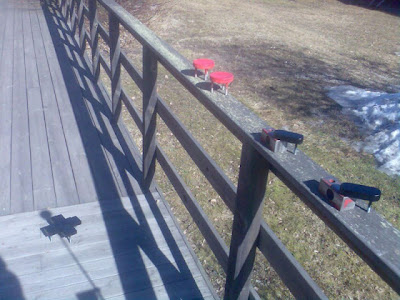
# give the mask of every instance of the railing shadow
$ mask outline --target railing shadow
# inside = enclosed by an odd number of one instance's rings
[[[135,159],[118,126],[111,124],[111,110],[108,102],[103,96],[99,86],[93,83],[93,77],[90,70],[81,57],[79,48],[71,34],[54,2],[43,6],[43,11],[53,42],[79,130],[90,166],[110,243],[124,293],[131,294],[140,290],[149,290],[145,298],[156,298],[157,296],[152,285],[153,281],[147,269],[149,263],[144,261],[143,256],[155,267],[169,298],[184,298],[188,290],[195,298],[202,298],[201,293],[153,195],[149,192],[144,195],[153,217],[162,234],[161,238],[155,236],[154,225],[150,224],[136,195],[142,193],[135,184],[142,178],[141,168],[135,163]],[[124,208],[120,197],[122,189],[130,198],[137,220],[132,217]],[[104,208],[109,204],[112,199],[113,207],[119,209],[118,224],[107,217]],[[185,288],[178,290],[169,284],[178,281],[185,281]],[[160,248],[160,243],[172,253],[174,264]],[[118,186],[114,181],[114,176],[121,177],[122,186]],[[119,232],[130,233],[131,237],[125,239]],[[110,159],[115,162],[114,167],[110,169]],[[120,255],[129,250],[130,255]],[[115,143],[120,143],[120,149]],[[108,157],[105,152],[109,153]]]

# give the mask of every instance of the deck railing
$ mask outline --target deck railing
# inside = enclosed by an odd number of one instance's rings
[[[369,214],[357,207],[350,213],[342,214],[325,202],[317,191],[320,178],[332,176],[299,150],[296,155],[271,153],[260,141],[261,129],[270,127],[231,95],[226,96],[200,89],[196,86],[200,80],[181,71],[193,68],[191,63],[120,6],[112,0],[87,0],[88,6],[81,0],[58,0],[63,16],[67,19],[83,53],[88,43],[91,49],[92,74],[99,80],[100,64],[111,79],[111,94],[114,122],[119,120],[122,101],[143,135],[143,187],[148,190],[153,186],[156,160],[162,167],[226,274],[225,299],[259,298],[250,281],[257,247],[276,271],[282,280],[296,298],[327,298],[322,291],[262,219],[262,209],[268,173],[273,172],[329,226],[396,291],[400,294],[400,255],[398,251],[400,243],[399,231],[373,211]],[[157,93],[157,70],[160,62],[180,83],[242,142],[242,150],[238,183],[236,187],[178,119]],[[156,115],[159,115],[234,215],[230,250],[218,233],[156,140]],[[143,47],[143,74],[140,73],[120,48],[119,28],[121,24]],[[122,66],[143,93],[143,112],[141,116],[121,84],[121,70]],[[109,32],[100,24],[97,15],[98,3],[108,12]],[[110,64],[99,52],[99,35],[110,48]],[[84,28],[85,17],[90,24],[90,33]]]

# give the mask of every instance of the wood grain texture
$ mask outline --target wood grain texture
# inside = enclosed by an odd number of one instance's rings
[[[91,42],[90,47],[91,45],[92,63],[92,72],[94,76],[95,81],[97,82],[99,78],[100,72],[100,67],[99,56],[100,52],[98,47],[99,35],[99,23],[97,19],[97,0],[90,0],[89,3],[89,12],[90,30]]]
[[[155,133],[156,129],[156,119],[157,113],[156,109],[157,103],[157,74],[158,70],[157,59],[149,47],[143,47],[143,118],[142,116],[143,124],[143,179],[142,186],[148,190],[154,184],[153,179],[155,171],[156,151],[156,137]]]
[[[78,122],[80,122],[81,115],[74,110],[73,105],[81,98],[81,92],[77,87],[76,82],[73,89],[70,83],[73,73],[66,73],[68,64],[60,53],[58,44],[54,47],[45,47],[46,55],[48,57],[50,74],[52,79],[61,122],[65,138],[72,169],[75,179],[75,183],[80,203],[94,201],[98,200],[94,179],[87,156],[87,150],[84,145],[82,131],[79,127]],[[42,13],[38,18],[41,26],[41,32],[44,40],[48,41],[52,41],[51,32],[54,36],[56,34],[55,30],[50,32],[47,25],[45,17]]]
[[[250,281],[254,263],[259,232],[262,219],[262,211],[269,167],[268,162],[250,145],[244,144],[242,150],[238,186],[232,231],[232,235],[228,263],[228,268],[225,289],[224,299],[248,299],[250,291]]]
[[[26,88],[26,80],[24,48],[24,30],[23,25],[22,10],[16,9],[14,12],[14,30],[13,35],[14,39],[13,48],[14,52],[13,67],[13,82],[12,105],[12,135],[11,158],[11,212],[16,213],[33,209],[33,194],[32,185],[31,162],[30,146],[29,127],[28,106]]]
[[[13,60],[14,54],[13,45],[14,12],[12,8],[4,8],[5,17],[3,21],[5,25],[2,46],[2,54],[0,62],[0,96],[2,100],[0,102],[0,182],[0,215],[5,215],[10,213],[11,183],[11,178],[10,174],[11,170],[11,148],[12,126],[12,98],[13,84],[12,86]]]
[[[112,118],[114,123],[117,123],[121,112],[121,75],[121,69],[120,52],[121,54],[120,45],[120,37],[119,22],[117,18],[113,14],[109,14],[110,48],[110,58],[111,78],[111,82]]]
[[[144,296],[152,298],[201,298],[213,296],[188,248],[165,206],[163,201],[153,201],[160,198],[159,194],[145,196],[125,198],[105,207],[98,202],[52,209],[48,212],[54,216],[61,213],[66,217],[77,216],[83,223],[77,227],[78,234],[72,237],[71,243],[56,236],[50,241],[40,233],[40,228],[48,223],[38,212],[24,213],[0,218],[0,224],[12,221],[21,225],[20,230],[28,235],[28,245],[25,237],[17,237],[0,248],[0,255],[8,271],[0,274],[1,286],[0,295],[15,295],[15,289],[20,288],[26,299],[77,299],[91,291],[96,291],[105,299],[123,297],[130,299]],[[17,277],[17,285],[10,278]]]
[[[31,16],[31,20],[37,65],[41,92],[42,96],[47,133],[48,142],[56,197],[55,202],[50,206],[60,206],[79,203],[79,197],[77,191],[73,172],[64,133],[61,120],[59,108],[56,99],[56,94],[55,92],[47,55],[45,47],[54,47],[51,40],[43,40],[41,30],[44,25],[39,22],[40,12]]]

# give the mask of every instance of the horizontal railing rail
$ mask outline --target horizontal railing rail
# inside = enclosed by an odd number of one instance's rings
[[[111,94],[114,122],[118,121],[123,102],[143,136],[143,186],[150,189],[153,185],[156,159],[172,184],[227,275],[225,298],[258,298],[257,294],[249,282],[257,246],[296,298],[327,298],[322,291],[262,219],[262,209],[268,172],[272,172],[302,200],[378,274],[396,291],[400,294],[400,232],[373,210],[368,215],[359,206],[344,215],[324,201],[318,191],[320,178],[332,176],[300,150],[296,155],[272,152],[261,143],[260,134],[263,128],[271,128],[267,124],[232,96],[214,93],[198,88],[199,79],[181,72],[193,68],[191,63],[120,6],[112,0],[88,0],[88,6],[81,0],[61,0],[60,7],[78,41],[83,54],[87,42],[91,49],[92,70],[97,80],[101,65],[111,81]],[[157,68],[159,62],[243,144],[238,186],[236,187],[180,121],[156,92]],[[157,114],[162,119],[234,215],[231,244],[229,249],[161,147],[156,141],[155,135]],[[139,72],[119,46],[119,28],[121,24],[143,47],[143,73]],[[120,74],[122,66],[143,93],[143,111],[142,116],[121,85]],[[100,24],[97,15],[98,3],[109,13],[109,32]],[[109,63],[99,51],[99,36],[110,49],[110,59]],[[84,28],[85,16],[90,24],[90,33]]]

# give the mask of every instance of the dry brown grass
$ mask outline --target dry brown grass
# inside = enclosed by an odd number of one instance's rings
[[[400,229],[400,179],[389,177],[375,170],[373,157],[355,152],[343,139],[357,140],[363,138],[353,123],[340,114],[340,108],[325,95],[326,87],[347,84],[390,91],[399,81],[398,57],[393,53],[400,51],[398,18],[392,15],[345,4],[335,0],[260,0],[250,1],[228,0],[171,0],[163,6],[163,11],[150,21],[149,25],[156,33],[189,59],[200,57],[211,57],[218,63],[216,69],[232,71],[236,78],[230,92],[275,128],[283,127],[304,133],[306,137],[302,150],[340,179],[378,186],[383,192],[383,199],[374,207]],[[330,298],[398,298],[395,292],[389,287],[320,220],[274,176],[270,176],[267,191],[264,218],[283,242]],[[159,93],[235,184],[239,170],[240,143],[160,66]],[[157,138],[217,229],[229,246],[232,215],[198,169],[160,119]],[[223,296],[224,274],[164,174],[158,168],[157,178],[174,212],[219,294]],[[258,255],[253,281],[262,298],[290,298],[290,294],[271,267]],[[140,65],[141,47],[124,32],[121,42],[131,58]],[[140,109],[141,95],[126,76],[123,83]],[[124,117],[137,143],[141,145],[141,138],[131,119],[125,112]]]

